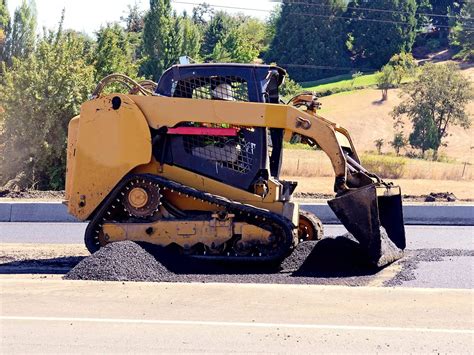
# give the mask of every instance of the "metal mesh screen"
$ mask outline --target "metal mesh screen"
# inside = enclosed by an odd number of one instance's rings
[[[246,81],[236,76],[213,76],[211,77],[195,77],[175,82],[173,86],[172,93],[173,97],[178,97],[200,99],[210,99],[232,101],[249,101],[248,94],[248,87]]]
[[[201,136],[183,136],[184,148],[186,152],[194,156],[212,161],[217,163],[221,166],[235,171],[241,173],[247,173],[252,167],[255,145],[246,141],[243,137]]]

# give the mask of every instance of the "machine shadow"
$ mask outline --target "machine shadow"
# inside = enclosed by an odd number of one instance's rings
[[[0,265],[0,274],[65,274],[82,260],[86,257],[82,256],[68,256],[66,257],[62,257],[46,259],[31,259],[7,262]]]
[[[292,273],[292,277],[316,277],[333,278],[362,276],[370,276],[375,274],[381,270],[367,263],[367,256],[361,248],[359,243],[344,236],[339,236],[335,238],[325,238],[316,243],[316,244],[308,256],[304,260],[299,268]]]

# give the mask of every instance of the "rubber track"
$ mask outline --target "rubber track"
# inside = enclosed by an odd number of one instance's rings
[[[125,176],[104,201],[94,217],[86,228],[85,239],[85,243],[91,254],[99,249],[95,236],[101,227],[101,223],[107,223],[107,213],[111,214],[110,210],[124,188],[129,183],[137,179],[151,181],[164,188],[220,206],[224,207],[227,211],[240,217],[239,219],[249,224],[255,225],[262,228],[262,221],[267,226],[272,227],[266,229],[273,233],[277,230],[279,234],[284,236],[274,254],[250,257],[246,256],[219,255],[215,256],[191,255],[195,258],[229,261],[257,261],[270,262],[279,261],[284,258],[291,252],[297,238],[295,238],[296,228],[289,219],[273,212],[253,206],[230,200],[226,198],[201,191],[181,184],[159,176],[150,174],[133,174]]]

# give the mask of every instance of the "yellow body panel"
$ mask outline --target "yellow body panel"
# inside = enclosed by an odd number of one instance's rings
[[[82,105],[80,117],[72,120],[70,124],[70,132],[78,131],[76,144],[71,143],[68,155],[67,189],[68,207],[69,212],[81,220],[87,219],[108,194],[127,173],[139,165],[148,163],[151,159],[151,139],[149,127],[143,114],[130,98],[124,95],[112,95],[121,97],[121,109],[113,110],[110,97],[104,97],[86,102]]]
[[[70,199],[73,192],[73,186],[72,186],[75,173],[75,164],[76,160],[75,157],[76,151],[77,139],[79,120],[79,116],[75,116],[69,123],[68,128],[67,157],[67,161],[68,163],[66,169],[65,195],[66,204]]]

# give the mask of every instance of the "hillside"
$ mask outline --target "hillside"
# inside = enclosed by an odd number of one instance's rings
[[[375,149],[374,140],[382,138],[387,142],[391,141],[394,135],[393,120],[389,113],[401,101],[399,89],[389,90],[388,101],[380,102],[381,94],[380,90],[372,89],[364,89],[336,94],[320,98],[323,108],[319,111],[320,115],[333,121],[348,129],[355,143],[357,149],[361,152]],[[448,147],[441,148],[440,152],[461,162],[468,161],[473,163],[471,146],[473,146],[474,126],[467,130],[457,127],[450,128],[450,135],[447,139]],[[474,81],[474,67],[463,70],[468,80]],[[468,112],[474,119],[474,101],[468,105]],[[383,151],[393,151],[388,143],[384,146]],[[404,130],[408,133],[411,129],[407,124]]]

